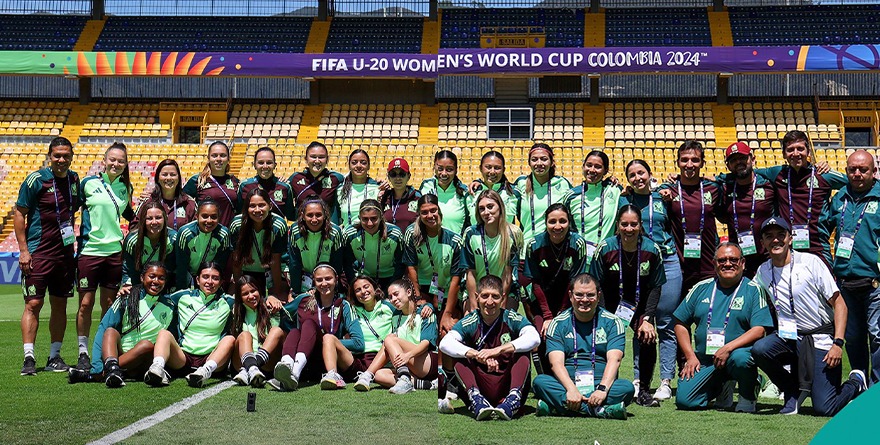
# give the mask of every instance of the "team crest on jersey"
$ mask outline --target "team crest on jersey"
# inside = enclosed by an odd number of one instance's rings
[[[162,312],[159,317],[162,322],[163,322],[167,321],[168,315],[168,313],[166,312]]]
[[[567,256],[563,263],[563,269],[568,270],[572,269],[573,263],[573,259],[571,256]]]
[[[703,204],[708,205],[712,205],[712,196],[711,192],[704,192],[703,197]]]
[[[276,201],[281,201],[283,198],[283,192],[280,190],[275,190],[273,193],[273,199]]]
[[[511,342],[511,338],[510,333],[505,333],[500,336],[500,340],[502,344],[506,344]]]
[[[186,217],[186,209],[184,208],[178,208],[176,211],[176,217],[180,218],[185,217]]]
[[[664,205],[662,201],[655,201],[653,205],[655,213],[656,212],[663,212],[664,210]]]
[[[78,185],[75,183],[71,183],[70,185],[71,193],[72,195],[76,195],[78,194],[77,189],[78,191]]]
[[[88,278],[86,277],[84,277],[79,280],[79,286],[82,287],[88,287]]]
[[[814,188],[819,186],[818,178],[815,176],[811,176],[807,182],[808,186],[810,187],[814,187]]]
[[[765,192],[766,191],[762,188],[756,188],[754,192],[754,199],[757,200],[762,200],[766,199]]]
[[[742,310],[744,303],[744,298],[741,296],[736,296],[731,303],[730,309],[733,310]]]
[[[233,183],[231,179],[227,179],[224,184],[226,188],[232,189],[234,188]]]
[[[602,344],[607,343],[607,335],[603,327],[599,327],[596,331],[596,343],[598,344]]]
[[[873,214],[877,213],[878,205],[877,201],[872,201],[867,204],[866,208],[865,213],[869,214]]]
[[[408,203],[407,208],[408,210],[412,212],[416,212],[417,210],[417,201],[412,201]]]
[[[36,287],[33,285],[31,285],[26,288],[26,295],[28,296],[32,296],[36,295]]]
[[[645,276],[649,275],[649,271],[650,263],[648,262],[643,262],[641,263],[640,264],[640,274],[641,276]]]
[[[331,179],[328,175],[328,177],[323,178],[321,182],[323,187],[329,188],[330,186],[331,188]]]

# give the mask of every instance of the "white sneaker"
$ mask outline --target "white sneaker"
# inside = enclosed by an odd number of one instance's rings
[[[756,412],[756,401],[752,400],[745,399],[742,397],[740,397],[736,406],[735,412],[754,413]]]
[[[670,384],[671,383],[670,379],[663,379],[660,385],[652,397],[657,400],[669,400],[672,396],[672,390]]]
[[[274,380],[277,380],[280,384],[282,391],[292,391],[298,389],[298,379],[294,375],[290,365],[283,363],[285,362],[280,362],[275,365],[274,372]]]
[[[252,366],[248,372],[248,376],[249,382],[251,387],[256,388],[262,388],[265,384],[266,379],[265,376],[258,367]]]
[[[721,391],[718,396],[715,400],[714,407],[717,409],[727,409],[733,406],[733,394],[736,384],[736,380],[730,380],[724,383]]]
[[[346,386],[344,379],[335,371],[329,371],[323,375],[320,384],[320,389],[325,390],[344,389]]]
[[[186,380],[189,386],[197,388],[204,387],[206,380],[210,377],[207,369],[203,367],[198,367],[196,370],[186,376]]]
[[[403,394],[414,391],[415,389],[412,382],[410,377],[406,375],[402,375],[397,381],[389,390],[390,393],[397,394]]]
[[[438,399],[438,409],[439,413],[446,414],[454,414],[455,412],[454,408],[453,408],[451,399],[447,398]]]
[[[636,379],[632,382],[635,389],[635,394],[639,394],[640,390],[640,380],[638,379]]]
[[[361,392],[366,392],[370,390],[370,386],[373,380],[373,376],[372,373],[366,372],[357,372],[358,378],[354,385],[354,389]]]
[[[429,389],[430,390],[437,390],[438,388],[438,378],[437,380],[436,378],[431,381],[431,385]]]
[[[165,370],[163,366],[153,363],[149,368],[144,377],[145,383],[152,387],[169,386],[170,376]]]
[[[780,398],[784,398],[784,396],[779,390],[777,386],[771,382],[768,382],[764,388],[763,388],[759,394],[759,397],[766,398],[776,399]]]
[[[250,381],[247,371],[243,368],[232,378],[236,383],[241,386],[248,386]]]

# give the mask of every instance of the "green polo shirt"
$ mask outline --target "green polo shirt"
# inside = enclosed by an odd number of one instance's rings
[[[130,192],[119,176],[112,183],[105,172],[97,176],[90,176],[84,179],[79,188],[80,200],[84,205],[80,230],[80,239],[79,254],[93,256],[104,257],[119,253],[122,249],[123,233],[120,227],[121,218],[131,219],[134,215],[130,205],[131,197]]]

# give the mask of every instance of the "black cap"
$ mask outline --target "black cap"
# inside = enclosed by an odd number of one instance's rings
[[[790,227],[787,221],[781,218],[777,217],[771,217],[764,221],[761,227],[761,233],[763,234],[767,228],[773,226],[777,226],[781,228],[790,233],[791,231]]]

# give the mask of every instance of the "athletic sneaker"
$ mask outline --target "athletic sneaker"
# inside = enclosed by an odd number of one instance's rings
[[[729,380],[724,383],[721,391],[715,400],[714,407],[717,409],[727,409],[733,406],[733,393],[737,382],[733,380]]]
[[[169,386],[170,376],[163,367],[155,363],[153,363],[145,374],[144,381],[147,385],[155,387],[164,386]]]
[[[81,370],[72,367],[68,369],[68,381],[70,384],[83,383],[89,382],[92,380],[89,372]]]
[[[798,414],[798,397],[795,395],[790,396],[786,395],[783,406],[779,413],[783,415],[794,415]]]
[[[756,412],[756,400],[750,400],[740,397],[735,409],[735,412],[754,413]],[[797,403],[797,399],[795,397],[795,403]]]
[[[91,361],[89,355],[86,353],[80,353],[79,356],[76,367],[82,370],[89,371],[91,368]]]
[[[551,409],[547,403],[539,399],[537,405],[536,416],[540,417],[549,416],[553,415]]]
[[[186,376],[186,380],[189,386],[196,388],[200,388],[204,386],[206,381],[208,378],[208,372],[206,368],[202,367],[198,367],[196,370]]]
[[[36,375],[37,371],[36,370],[36,362],[33,356],[25,356],[23,364],[20,375],[24,376],[31,375]]]
[[[670,385],[671,381],[670,379],[662,379],[660,385],[654,394],[653,398],[659,400],[669,400],[672,396],[672,390]]]
[[[358,379],[354,385],[354,389],[361,392],[365,392],[370,391],[372,380],[373,382],[372,374],[367,372],[357,372]]]
[[[511,391],[508,395],[496,408],[499,417],[503,420],[511,420],[514,416],[521,406],[521,397],[518,391]]]
[[[646,390],[641,390],[638,394],[636,399],[636,403],[641,406],[648,407],[660,407],[660,402],[652,397],[650,393]]]
[[[639,394],[641,389],[640,384],[640,380],[638,379],[636,379],[632,381],[635,390],[634,392],[635,394]]]
[[[448,398],[438,399],[438,412],[444,414],[454,414],[455,412],[454,408],[452,405],[452,401]]]
[[[287,391],[289,390],[285,389],[280,381],[274,378],[273,378],[266,381],[266,385],[271,389],[277,391]]]
[[[48,359],[47,363],[44,369],[45,371],[56,372],[67,372],[70,366],[66,364],[60,356],[56,356]]]
[[[410,376],[406,375],[402,375],[393,386],[389,388],[389,392],[393,394],[405,394],[409,392],[415,391],[412,381]]]
[[[248,372],[248,377],[251,387],[256,388],[262,388],[265,384],[266,379],[265,376],[259,368],[253,365]]]
[[[117,367],[107,372],[105,379],[105,383],[108,388],[118,388],[126,386],[121,370]]]
[[[234,381],[240,386],[248,386],[250,382],[249,378],[248,373],[243,367],[233,378],[233,382]]]
[[[856,382],[858,386],[858,390],[857,395],[867,390],[867,380],[865,375],[863,371],[856,369],[850,372],[848,378]]]
[[[274,371],[274,380],[277,380],[280,384],[280,388],[277,390],[284,391],[292,391],[298,389],[298,379],[293,374],[291,366],[282,362],[276,364]]]
[[[478,389],[474,388],[470,390],[468,395],[471,401],[470,409],[478,421],[490,419],[495,414],[495,409],[488,402]]]
[[[343,389],[347,386],[342,376],[335,371],[329,371],[323,375],[320,382],[320,386],[322,390],[328,390]]]
[[[431,382],[431,384],[429,390],[437,390],[438,388],[438,379],[433,379]]]
[[[596,416],[602,418],[608,419],[627,420],[627,413],[625,405],[621,402],[616,404],[596,408]]]

